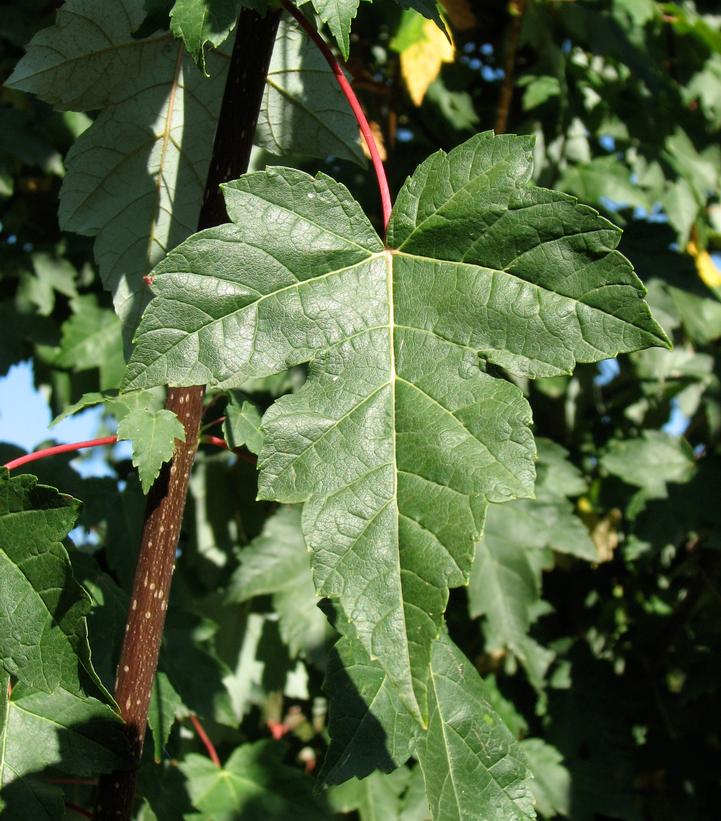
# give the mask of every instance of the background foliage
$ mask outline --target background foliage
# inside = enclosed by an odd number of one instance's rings
[[[656,348],[533,382],[495,370],[521,387],[531,404],[538,447],[536,498],[491,507],[468,587],[452,590],[447,616],[450,636],[468,660],[458,659],[450,643],[439,645],[433,661],[451,693],[454,671],[472,663],[485,679],[477,700],[499,713],[527,757],[536,812],[545,818],[706,819],[715,816],[721,767],[721,741],[712,719],[719,711],[719,557],[721,462],[721,276],[709,255],[721,246],[721,20],[713,2],[676,4],[634,0],[444,2],[454,44],[409,6],[432,13],[432,3],[312,3],[338,43],[384,149],[393,192],[428,154],[495,126],[535,137],[535,181],[573,194],[625,230],[621,246],[648,289],[648,301],[675,348]],[[77,403],[99,402],[120,385],[124,346],[149,295],[141,276],[194,229],[236,5],[227,2],[205,32],[192,14],[201,3],[176,2],[170,24],[165,6],[122,0],[101,20],[113,48],[99,51],[91,24],[82,32],[84,85],[44,66],[41,74],[17,64],[32,36],[54,23],[55,4],[36,0],[3,8],[3,77],[0,143],[0,372],[28,358],[57,415]],[[366,762],[347,768],[353,738],[328,733],[328,698],[358,712],[357,693],[390,698],[349,635],[340,641],[316,604],[297,508],[256,501],[256,469],[247,461],[203,444],[192,479],[140,782],[141,817],[290,817],[429,818],[420,771],[414,759],[401,766],[405,727],[381,735]],[[162,415],[162,393],[147,392],[127,401],[106,401],[106,426],[130,437],[140,416],[168,431],[158,445],[138,443],[134,467],[108,453],[112,476],[82,479],[66,456],[37,463],[3,486],[0,509],[4,588],[25,583],[6,569],[23,566],[39,545],[22,543],[22,515],[40,518],[49,564],[33,571],[57,580],[74,602],[47,641],[56,669],[29,655],[3,710],[2,798],[10,818],[60,818],[65,801],[90,807],[92,785],[58,780],[91,778],[123,761],[115,713],[108,705],[143,512],[142,488],[156,472],[175,421]],[[323,64],[293,28],[284,27],[277,45],[257,137],[256,167],[279,163],[328,172],[348,186],[378,227],[374,184],[363,163],[355,128]],[[206,432],[258,453],[260,413],[278,396],[299,390],[306,370],[294,368],[209,401]],[[3,620],[2,655],[13,683],[19,673],[7,661],[29,642],[21,630],[44,603],[29,595],[27,611]],[[222,773],[208,759],[188,720],[199,715],[223,761]],[[92,19],[101,3],[76,0],[60,11],[57,25],[79,25],[73,7]],[[515,809],[497,810],[497,818],[527,817],[531,802],[521,795]],[[67,674],[63,659],[85,654],[90,645],[93,663]],[[83,501],[82,507],[32,481],[24,472]],[[20,454],[17,448],[2,445],[2,463]],[[318,770],[331,788],[312,792]],[[192,56],[184,57],[172,35],[181,35]],[[512,90],[507,123],[498,118]]]

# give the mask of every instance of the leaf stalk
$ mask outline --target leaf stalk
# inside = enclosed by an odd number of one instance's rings
[[[201,722],[195,714],[190,714],[190,720],[199,738],[204,745],[212,762],[220,769],[222,766],[220,760],[214,745],[205,730]]]
[[[31,462],[39,460],[62,453],[73,452],[84,449],[115,444],[118,438],[113,435],[90,440],[53,446],[29,453],[10,461],[3,466],[9,470],[11,470]]]
[[[326,43],[305,15],[288,0],[281,0],[282,6],[301,26],[318,48],[330,67],[342,92],[346,98],[354,115],[369,152],[378,185],[380,195],[383,219],[383,233],[385,237],[392,209],[392,202],[386,174],[373,133],[360,103],[340,64]]]

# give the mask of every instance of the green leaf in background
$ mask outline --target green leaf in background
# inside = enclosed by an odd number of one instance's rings
[[[631,171],[626,164],[618,159],[614,154],[610,156],[595,158],[588,163],[571,166],[563,173],[558,185],[559,189],[574,195],[589,203],[601,203],[604,199],[610,200],[615,204],[650,209],[652,204],[637,181],[632,181]]]
[[[542,563],[545,558],[539,549],[547,539],[545,530],[535,534],[535,543],[529,545],[524,537],[516,542],[514,530],[517,519],[513,503],[506,509],[501,506],[493,506],[490,510],[482,542],[478,545],[476,558],[471,570],[468,593],[470,617],[486,616],[490,644],[494,649],[509,647],[524,664],[535,683],[539,683],[539,676],[533,674],[537,668],[536,647],[526,635],[533,621],[534,609],[540,600]]]
[[[139,408],[131,411],[119,422],[117,432],[118,440],[132,440],[132,464],[137,467],[144,494],[148,492],[164,463],[171,460],[175,449],[175,440],[185,441],[185,431],[182,424],[174,413],[166,409],[151,411]]]
[[[336,41],[344,59],[348,59],[350,48],[350,40],[349,36],[352,21],[356,16],[360,0],[312,0],[313,7],[323,22],[327,24]]]
[[[313,359],[304,388],[277,401],[264,416],[265,443],[260,459],[259,498],[292,503],[304,501],[303,528],[312,556],[318,594],[338,601],[369,653],[378,658],[408,707],[422,722],[426,714],[428,664],[450,587],[465,584],[487,501],[499,502],[532,494],[534,470],[528,407],[518,388],[479,369],[477,353],[522,375],[550,375],[570,371],[575,361],[591,361],[624,350],[668,342],[642,300],[643,290],[628,261],[614,250],[619,230],[568,196],[531,185],[531,142],[527,138],[486,133],[422,163],[400,192],[389,228],[387,250],[347,190],[329,178],[281,168],[248,175],[224,187],[231,224],[198,233],[155,269],[155,297],[140,326],[125,385],[131,389],[166,383],[229,386]]]
[[[536,808],[542,816],[552,818],[558,815],[565,817],[570,816],[571,799],[571,777],[569,771],[563,765],[563,759],[560,753],[551,745],[538,738],[527,738],[520,741],[520,747],[524,755],[533,778],[530,783]]]
[[[647,430],[637,439],[617,439],[612,441],[601,459],[601,465],[610,473],[618,477],[628,484],[640,487],[647,498],[661,498],[666,497],[669,483],[679,483],[687,481],[696,470],[692,450],[684,440],[660,431]]]
[[[520,747],[488,702],[481,679],[471,664],[447,637],[443,636],[433,645],[430,682],[430,714],[427,732],[420,735],[416,751],[423,773],[428,797],[434,821],[449,821],[462,818],[502,820],[536,818],[529,783],[529,771]]]
[[[400,821],[430,821],[431,817],[430,809],[426,795],[422,772],[420,766],[415,766],[411,771],[407,788],[402,800],[402,806],[400,816]]]
[[[91,667],[85,617],[90,608],[90,599],[74,578],[66,550],[62,543],[77,519],[79,502],[50,487],[38,484],[35,477],[27,474],[11,477],[5,469],[0,469],[0,600],[3,604],[0,628],[0,656],[6,671],[29,686],[50,694],[61,686],[72,693],[82,692],[90,680],[98,681]]]
[[[165,673],[157,671],[153,686],[148,716],[148,725],[151,731],[153,740],[154,759],[159,762],[164,757],[164,748],[176,719],[176,713],[182,702],[180,697],[173,687]]]
[[[87,618],[89,639],[93,654],[93,667],[109,692],[113,691],[115,679],[124,633],[124,624],[128,613],[129,601],[127,594],[117,585],[110,575],[101,571],[96,561],[86,552],[74,551],[71,558],[75,575],[92,599],[92,609]]]
[[[166,674],[170,683],[179,696],[185,709],[196,714],[203,720],[210,719],[219,724],[234,727],[238,724],[230,698],[223,681],[230,672],[215,652],[211,640],[216,625],[208,620],[201,621],[195,616],[182,610],[178,611],[171,608],[168,614],[161,652],[159,669]]]
[[[111,310],[100,307],[95,296],[89,295],[74,298],[71,303],[73,314],[62,326],[62,335],[58,352],[53,362],[54,365],[71,369],[76,372],[99,368],[101,389],[116,387],[124,369],[121,335],[121,327],[117,317]]]
[[[223,431],[225,439],[231,449],[246,446],[248,450],[256,455],[260,453],[264,438],[261,428],[261,415],[256,406],[251,401],[239,399],[236,394],[232,392],[225,412],[227,417],[223,423]]]
[[[188,780],[188,787],[193,805],[207,817],[219,821],[232,821],[241,817],[250,821],[301,818],[305,821],[327,821],[328,811],[322,799],[313,795],[313,781],[299,770],[282,763],[286,749],[280,743],[265,740],[237,747],[220,769],[206,756],[191,753],[178,765]]]
[[[208,78],[205,53],[208,46],[216,48],[226,40],[235,26],[242,0],[176,0],[170,12],[170,29],[174,36],[182,40],[185,47],[202,73]]]
[[[56,294],[61,294],[67,297],[77,297],[77,289],[76,282],[78,274],[73,265],[66,259],[54,257],[46,253],[36,253],[32,255],[33,273],[27,272],[21,279],[19,292],[36,305],[38,314],[42,316],[48,316],[52,314],[56,301]]]
[[[587,490],[587,485],[580,470],[568,460],[568,451],[560,445],[547,438],[536,437],[536,444],[538,457],[537,470],[536,493],[537,498],[558,498],[578,496],[584,494]]]
[[[354,779],[339,786],[332,787],[328,792],[328,799],[334,809],[341,813],[357,812],[361,821],[379,821],[379,819],[400,819],[402,808],[401,796],[406,789],[410,778],[410,771],[403,767],[387,774],[376,772],[361,780]]]
[[[280,24],[267,77],[267,85],[260,112],[254,140],[255,144],[277,155],[295,155],[325,158],[328,154],[366,166],[360,145],[358,126],[322,54],[294,22],[282,20]]]
[[[547,439],[537,439],[539,458],[535,500],[519,500],[506,505],[490,505],[482,540],[478,543],[476,560],[471,570],[468,592],[470,617],[486,616],[486,635],[494,649],[509,648],[522,661],[533,683],[539,686],[552,656],[526,635],[536,615],[541,593],[541,571],[548,562],[548,549],[593,562],[599,561],[597,549],[581,519],[574,514],[573,506],[567,497],[586,493],[587,487],[578,469],[569,462],[564,448]]]
[[[554,97],[558,97],[561,93],[561,86],[558,78],[550,75],[535,76],[527,75],[521,79],[519,85],[523,85],[525,89],[523,96],[523,106],[524,110],[529,110],[541,105]]]
[[[695,10],[691,4],[663,3],[662,7],[670,22],[679,34],[689,36],[697,40],[709,49],[721,54],[721,32],[714,28],[712,23],[706,19]]]
[[[329,633],[326,620],[317,606],[317,600],[310,570],[310,560],[301,529],[301,513],[299,508],[282,508],[267,520],[261,535],[239,552],[240,565],[231,577],[226,596],[228,602],[240,603],[259,595],[273,594],[273,606],[279,617],[281,635],[293,656],[302,651],[311,657],[323,647]]]

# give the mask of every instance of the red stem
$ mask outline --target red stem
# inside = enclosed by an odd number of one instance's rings
[[[40,450],[20,457],[5,464],[4,467],[8,469],[12,469],[37,460],[61,453],[72,452],[87,448],[113,444],[117,441],[116,436],[109,436],[81,442],[58,445]]]
[[[292,15],[317,46],[329,65],[337,81],[353,112],[370,154],[377,181],[380,194],[383,215],[384,235],[387,229],[392,209],[392,203],[386,173],[377,146],[370,127],[359,101],[354,92],[339,63],[328,46],[304,14],[287,0],[281,0],[282,5],[288,13]]]
[[[222,438],[209,435],[204,435],[200,438],[202,443],[215,446],[224,449],[228,449],[228,445]],[[240,449],[233,449],[233,453],[242,460],[254,465],[257,465],[257,457]]]
[[[228,447],[227,443],[222,438],[210,435],[205,435],[200,438],[202,443],[211,445],[216,446],[220,448],[227,449]]]
[[[116,436],[109,436],[81,442],[58,445],[33,452],[20,457],[5,464],[4,468],[11,469],[57,454],[77,451],[83,449],[114,444],[118,441]],[[222,438],[213,436],[202,436],[201,442],[224,449],[228,448],[227,444]],[[236,449],[234,452],[238,457],[251,464],[257,464],[257,458],[252,455]]]
[[[216,750],[213,744],[196,715],[191,714],[190,719],[198,736],[204,745],[212,762],[220,769],[222,766]]]

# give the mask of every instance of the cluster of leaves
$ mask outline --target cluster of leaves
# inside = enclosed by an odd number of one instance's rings
[[[108,455],[108,476],[84,478],[65,456],[0,478],[2,800],[9,818],[62,818],[64,802],[91,806],[93,785],[79,782],[127,765],[119,720],[110,696],[127,607],[147,488],[181,435],[177,420],[162,408],[163,384],[211,384],[203,430],[220,435],[246,459],[202,445],[192,479],[139,783],[138,818],[706,818],[713,816],[721,750],[708,716],[718,710],[718,512],[715,496],[721,479],[721,279],[710,255],[721,241],[721,32],[704,5],[608,0],[570,4],[526,1],[518,25],[503,3],[314,1],[363,93],[399,193],[385,244],[365,214],[375,212],[355,125],[325,64],[298,30],[284,22],[277,40],[255,142],[257,171],[224,188],[230,223],[194,236],[231,40],[240,4],[265,11],[265,2],[67,0],[53,23],[53,3],[27,3],[7,19],[0,144],[3,370],[28,357],[57,414],[103,403],[107,424],[134,442],[131,462]],[[496,122],[496,108],[504,84],[515,87],[508,130],[536,137],[470,136]],[[188,719],[197,714],[220,752],[220,769],[205,755]],[[614,249],[623,228],[622,248],[648,289],[651,317],[630,264]],[[517,36],[515,70],[502,59]],[[20,454],[19,448],[1,446],[2,463]]]

